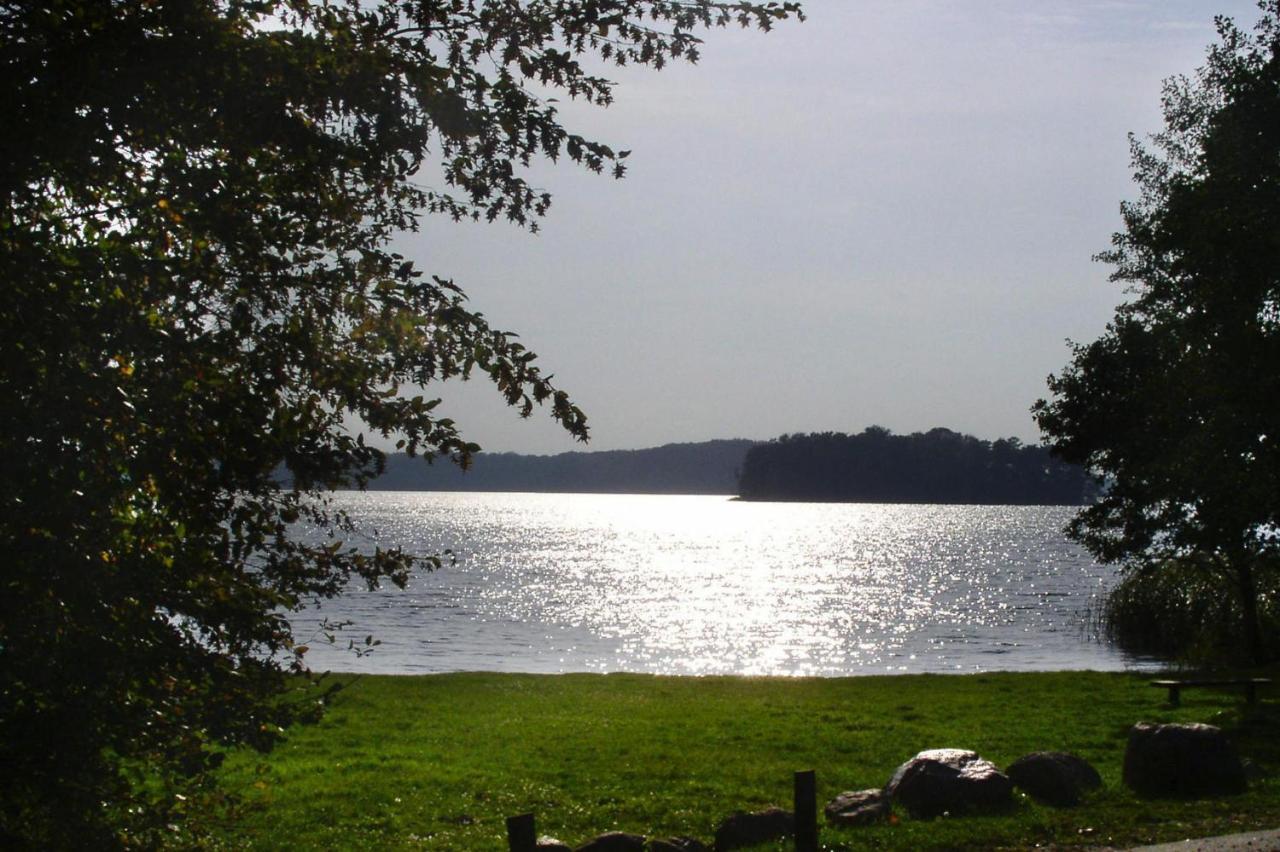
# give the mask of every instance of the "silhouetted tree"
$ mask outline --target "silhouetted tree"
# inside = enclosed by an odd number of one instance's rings
[[[1114,266],[1111,280],[1127,284],[1134,297],[1119,308],[1100,340],[1074,347],[1074,361],[1048,382],[1053,398],[1036,404],[1035,414],[1056,455],[1106,477],[1104,498],[1074,519],[1069,533],[1102,560],[1122,563],[1155,580],[1163,563],[1228,572],[1239,600],[1245,655],[1255,660],[1276,652],[1275,638],[1261,635],[1257,608],[1259,571],[1275,571],[1280,550],[1280,252],[1280,3],[1268,0],[1254,35],[1243,32],[1228,20],[1218,19],[1219,40],[1196,77],[1167,80],[1163,98],[1165,127],[1149,147],[1133,142],[1138,201],[1123,205],[1124,228],[1102,259]]]
[[[455,284],[423,273],[387,247],[394,234],[415,229],[423,212],[532,225],[551,202],[521,176],[534,157],[561,157],[621,176],[626,154],[563,128],[549,92],[607,105],[613,84],[582,65],[582,57],[655,67],[698,56],[700,27],[738,23],[766,28],[797,11],[793,5],[685,0],[328,0],[68,0],[0,3],[0,281],[0,551],[4,556],[0,625],[0,844],[95,849],[180,843],[189,796],[229,744],[267,748],[309,706],[278,699],[306,649],[294,643],[285,614],[311,599],[335,596],[350,582],[404,584],[415,559],[395,548],[363,554],[341,543],[311,544],[290,535],[299,520],[340,532],[347,520],[318,497],[326,487],[367,482],[383,457],[345,426],[351,417],[414,452],[466,461],[475,449],[432,401],[404,390],[478,372],[525,416],[540,402],[575,437],[587,436],[585,416],[538,370],[533,354],[471,309]],[[283,464],[293,487],[276,487]]]

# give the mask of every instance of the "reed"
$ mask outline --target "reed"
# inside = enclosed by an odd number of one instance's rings
[[[1102,624],[1106,635],[1127,651],[1200,667],[1229,666],[1239,661],[1244,642],[1243,613],[1234,573],[1217,560],[1206,558],[1181,558],[1129,569],[1109,595],[1102,612]],[[1257,572],[1259,617],[1268,659],[1280,657],[1280,572],[1275,564],[1266,564]]]

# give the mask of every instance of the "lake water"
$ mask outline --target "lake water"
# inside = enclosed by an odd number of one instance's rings
[[[343,637],[375,636],[383,643],[363,657],[314,640],[307,659],[314,669],[406,673],[470,670],[541,672],[624,671],[672,674],[837,675],[995,670],[1120,669],[1144,664],[1093,638],[1087,616],[1116,577],[1113,569],[1098,565],[1060,533],[1073,510],[1066,507],[749,503],[718,496],[679,496],[380,492],[335,495],[365,529],[362,543],[395,543],[424,553],[453,549],[458,563],[414,577],[407,590],[355,591],[295,617],[296,636],[309,640],[319,617],[355,621]]]

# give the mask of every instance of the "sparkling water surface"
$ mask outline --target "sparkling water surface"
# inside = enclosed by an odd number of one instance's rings
[[[757,503],[707,496],[388,492],[336,494],[336,499],[362,525],[361,545],[396,544],[425,554],[452,549],[458,562],[414,577],[406,590],[355,590],[294,617],[297,637],[312,640],[319,618],[353,621],[335,646],[311,640],[308,661],[313,669],[397,673],[473,670],[537,672],[623,671],[677,674],[823,675],[1000,670],[1119,669],[1146,665],[1093,637],[1088,617],[1116,576],[1113,569],[1096,564],[1060,532],[1074,510],[1068,507]],[[348,637],[361,644],[368,633],[382,641],[372,652],[359,657],[346,650]]]

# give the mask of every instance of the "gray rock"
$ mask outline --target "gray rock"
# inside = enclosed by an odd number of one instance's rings
[[[725,819],[716,830],[714,846],[715,852],[722,852],[755,845],[788,836],[794,832],[794,819],[790,812],[774,807],[762,811],[750,813],[736,812]]]
[[[682,836],[678,837],[649,840],[648,852],[710,852],[709,847],[697,839]]]
[[[1123,782],[1140,795],[1156,797],[1186,797],[1242,793],[1247,785],[1244,766],[1220,728],[1203,724],[1156,724],[1140,722],[1131,728],[1124,758]]]
[[[555,838],[546,836],[543,836],[538,838],[535,848],[541,852],[573,852],[572,848],[567,844]]]
[[[872,823],[888,817],[891,811],[891,802],[881,789],[867,789],[869,790],[843,792],[828,803],[823,810],[829,823],[837,825],[862,825]]]
[[[576,852],[644,852],[645,840],[644,836],[620,832],[609,832],[600,835],[577,847]]]
[[[956,749],[936,749],[922,752],[899,767],[884,790],[894,804],[901,804],[913,817],[932,818],[945,812],[988,811],[1009,806],[1012,802],[1012,783],[995,765],[971,751]]]
[[[1103,782],[1097,771],[1086,761],[1075,755],[1059,752],[1036,752],[1021,757],[1008,766],[1006,772],[1012,783],[1038,801],[1060,807],[1065,807],[1077,805],[1086,791],[1099,788]]]

